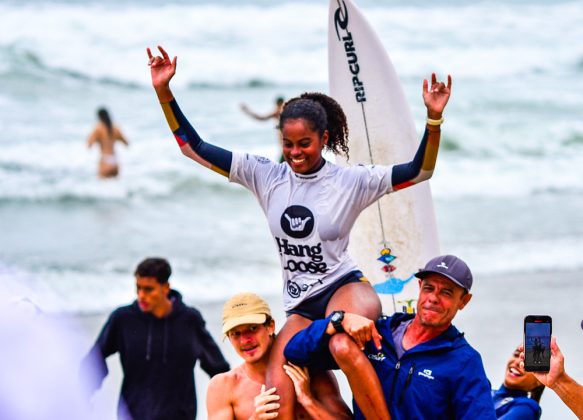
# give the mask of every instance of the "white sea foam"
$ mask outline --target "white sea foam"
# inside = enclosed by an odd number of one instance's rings
[[[318,3],[298,7],[289,3],[260,7],[252,5],[222,6],[211,4],[174,4],[150,6],[129,2],[114,7],[110,4],[42,4],[38,6],[0,5],[0,22],[4,30],[0,45],[0,54],[5,55],[8,49],[33,56],[49,68],[66,70],[94,78],[149,85],[149,72],[144,71],[146,46],[165,45],[170,53],[179,55],[182,77],[176,80],[177,85],[209,83],[224,85],[260,80],[282,83],[325,83],[327,79],[326,58],[326,5]],[[583,13],[578,2],[551,5],[514,5],[481,3],[440,7],[373,7],[366,11],[398,67],[402,77],[417,77],[433,69],[451,72],[460,77],[472,77],[484,80],[573,69],[583,53],[578,41],[583,35],[583,29],[579,23]],[[10,65],[4,62],[0,70]]]
[[[281,286],[277,255],[260,209],[248,193],[211,171],[198,167],[179,153],[150,85],[145,48],[160,44],[179,57],[179,68],[172,85],[181,107],[203,138],[229,150],[243,151],[278,159],[274,122],[258,123],[240,112],[238,104],[243,101],[259,112],[271,110],[275,95],[291,96],[306,90],[327,90],[327,1],[272,3],[258,0],[242,4],[235,2],[173,1],[163,5],[150,1],[35,1],[0,2],[0,127],[0,258],[20,275],[0,273],[0,284],[7,292],[36,298],[48,311],[103,311],[133,299],[131,270],[140,259],[153,254],[167,256],[176,270],[176,285],[186,296],[204,300],[220,300],[233,291],[253,289],[268,294],[280,294]],[[445,116],[443,142],[431,186],[439,210],[440,234],[448,250],[467,254],[478,273],[582,269],[583,259],[576,251],[582,237],[583,120],[581,116],[583,12],[579,2],[495,1],[470,3],[457,1],[379,3],[371,0],[359,2],[388,50],[402,81],[420,131],[426,114],[421,97],[421,82],[435,70],[441,78],[448,72],[454,76],[453,94]],[[95,108],[106,104],[130,141],[130,148],[118,148],[122,176],[113,182],[96,180],[97,150],[87,151],[84,142],[95,120]]]

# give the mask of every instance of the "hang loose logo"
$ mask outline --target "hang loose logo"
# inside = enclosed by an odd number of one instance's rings
[[[289,206],[284,212],[281,217],[280,223],[284,232],[291,237],[296,238],[306,238],[312,233],[314,225],[314,220],[312,212],[308,208],[301,206]]]
[[[299,231],[303,231],[307,222],[313,218],[309,217],[303,219],[301,217],[297,217],[292,219],[288,214],[284,214],[284,217],[288,220],[290,227],[291,230],[296,232]]]

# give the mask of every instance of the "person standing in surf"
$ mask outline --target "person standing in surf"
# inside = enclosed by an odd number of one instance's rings
[[[244,103],[240,105],[241,110],[246,114],[255,119],[259,121],[264,121],[272,119],[279,123],[280,116],[285,102],[284,98],[280,96],[275,99],[275,107],[272,112],[265,114],[259,114],[253,111]],[[282,134],[280,129],[278,125],[275,126],[278,136],[278,146],[281,150],[282,144]],[[284,157],[282,152],[279,159],[279,163],[284,162]]]
[[[97,116],[99,121],[91,133],[87,141],[87,147],[90,148],[95,144],[99,144],[101,153],[98,169],[98,176],[101,178],[107,178],[116,177],[119,173],[119,164],[113,147],[118,140],[126,146],[130,145],[117,125],[114,125],[108,112],[104,107],[97,110]]]
[[[306,93],[287,102],[280,116],[279,126],[282,133],[284,163],[275,163],[263,157],[231,152],[203,141],[182,113],[169,85],[176,71],[177,57],[171,59],[164,49],[158,46],[161,56],[155,56],[147,49],[153,86],[175,139],[184,155],[242,185],[254,193],[265,213],[280,256],[283,274],[283,298],[287,319],[272,348],[266,380],[268,388],[276,386],[280,399],[279,417],[286,419],[294,417],[293,384],[283,369],[284,361],[283,350],[291,337],[317,320],[336,312],[341,319],[342,311],[354,313],[376,321],[382,310],[379,297],[348,254],[347,249],[350,231],[360,212],[384,195],[429,179],[433,173],[439,144],[443,111],[449,99],[452,81],[449,75],[447,84],[439,82],[433,73],[430,87],[427,80],[423,80],[423,97],[427,112],[427,126],[418,150],[411,162],[392,166],[360,165],[343,168],[326,161],[321,154],[325,148],[335,153],[348,153],[348,129],[344,112],[335,100],[321,93]],[[368,419],[390,419],[379,380],[365,355],[361,354],[348,366],[342,366],[354,393],[354,397]],[[330,348],[333,355],[343,351],[343,343],[331,337]]]

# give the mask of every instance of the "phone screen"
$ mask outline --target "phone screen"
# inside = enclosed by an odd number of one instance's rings
[[[530,315],[525,318],[524,327],[524,341],[525,355],[524,362],[526,371],[548,372],[550,368],[550,345],[552,329],[552,322],[551,317],[543,315]]]

